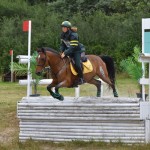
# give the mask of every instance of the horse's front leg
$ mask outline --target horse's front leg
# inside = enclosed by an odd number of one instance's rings
[[[62,100],[64,100],[64,97],[60,94],[59,93],[59,88],[62,87],[67,87],[66,82],[67,84],[66,80],[64,81],[63,81],[56,85],[55,88],[56,94],[60,96],[57,97],[57,99]]]
[[[49,85],[47,86],[47,90],[48,90],[52,97],[57,98],[56,92],[55,94],[52,90],[53,86],[54,88],[57,84],[57,83],[54,79],[53,82]]]

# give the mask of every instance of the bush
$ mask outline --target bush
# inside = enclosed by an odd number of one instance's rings
[[[141,62],[138,61],[139,56],[140,52],[141,52],[139,47],[135,46],[137,47],[134,47],[134,54],[130,57],[128,57],[128,58],[121,61],[120,65],[124,72],[125,72],[133,79],[137,81],[141,78],[143,73],[142,69],[142,65]]]

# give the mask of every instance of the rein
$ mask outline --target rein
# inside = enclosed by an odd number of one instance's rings
[[[64,59],[61,59],[58,63],[51,65],[49,65],[53,67],[49,67],[50,71],[56,76],[57,76],[57,75],[66,65],[66,63]],[[56,66],[60,66],[59,65],[63,60],[64,64],[63,67],[60,68],[55,74],[54,70],[53,72],[51,68]],[[44,67],[47,59],[47,57],[46,53],[44,53],[45,55],[44,63],[42,64],[37,64],[37,66],[39,66],[43,67],[43,70],[48,68],[48,67]]]

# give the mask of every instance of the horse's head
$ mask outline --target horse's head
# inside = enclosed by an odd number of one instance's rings
[[[42,72],[47,65],[48,67],[48,63],[46,54],[46,50],[43,48],[39,48],[38,50],[37,48],[38,56],[36,60],[37,61],[36,72],[37,75],[41,75]]]

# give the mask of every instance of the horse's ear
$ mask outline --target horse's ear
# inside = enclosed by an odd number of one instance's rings
[[[41,52],[41,48],[38,48],[36,49],[38,53]]]
[[[45,48],[37,48],[37,52],[40,53],[45,53]]]
[[[45,48],[42,47],[41,50],[41,52],[45,53]]]

